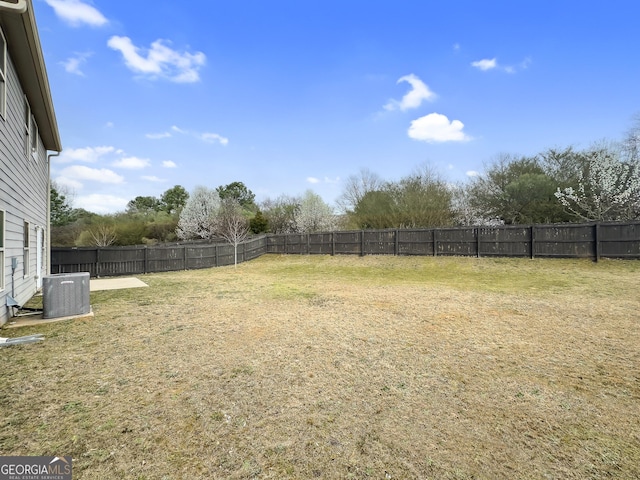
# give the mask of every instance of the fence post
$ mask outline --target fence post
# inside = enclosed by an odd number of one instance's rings
[[[306,252],[308,256],[310,253],[310,233],[308,232],[306,236]]]
[[[481,234],[481,230],[479,226],[477,228],[476,226],[477,245],[477,258],[480,258],[481,256],[481,240],[480,236]]]
[[[96,249],[96,277],[98,277],[99,279],[101,272],[101,250],[98,246]]]
[[[433,234],[433,255],[434,257],[437,256],[437,230],[435,229],[434,228],[432,232]]]
[[[594,225],[594,234],[595,260],[597,263],[600,259],[601,250],[600,233],[600,225],[597,221]]]
[[[144,274],[148,273],[148,247],[146,246],[144,246],[144,259],[143,272]]]
[[[215,266],[218,267],[219,265],[219,260],[218,245],[214,245],[215,259]]]
[[[287,247],[287,240],[288,234],[285,233],[284,236],[284,254],[288,254]]]
[[[399,229],[395,229],[395,240],[394,251],[394,255],[397,256],[399,255]]]
[[[188,269],[188,260],[187,249],[187,245],[183,245],[183,269],[186,270]]]
[[[534,260],[535,254],[535,226],[531,224],[530,231],[530,258]]]
[[[360,256],[365,256],[365,235],[364,230],[361,230],[360,234],[361,236],[361,249]]]
[[[334,256],[335,254],[335,232],[331,232],[331,255]]]

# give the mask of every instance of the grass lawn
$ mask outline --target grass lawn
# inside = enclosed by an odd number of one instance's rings
[[[0,349],[0,455],[72,455],[76,479],[239,479],[243,478],[302,479],[531,479],[640,478],[640,261],[547,260],[434,257],[266,256],[238,266],[140,276],[151,288],[95,292],[90,295],[96,317],[1,332],[0,337],[45,333],[45,342]]]

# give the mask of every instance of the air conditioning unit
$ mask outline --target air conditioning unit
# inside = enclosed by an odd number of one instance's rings
[[[42,292],[43,296],[43,319],[47,319],[88,314],[90,313],[90,275],[87,271],[78,273],[67,273],[44,276]]]

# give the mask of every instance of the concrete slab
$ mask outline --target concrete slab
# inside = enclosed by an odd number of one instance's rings
[[[41,313],[16,317],[12,317],[2,328],[7,329],[17,328],[27,326],[32,326],[69,320],[84,319],[90,319],[95,316],[92,310],[88,314],[55,318],[51,319],[43,319]],[[112,290],[121,289],[149,287],[148,285],[137,278],[133,277],[114,277],[116,278],[90,279],[90,291]]]
[[[71,320],[86,319],[90,319],[94,318],[94,314],[92,310],[87,314],[46,319],[43,319],[41,313],[39,314],[19,317],[12,317],[7,323],[2,326],[3,329],[10,329],[28,326],[33,326],[64,321]]]
[[[115,277],[117,278],[112,278],[90,279],[90,291],[110,290],[121,289],[135,288],[148,287],[148,285],[137,278],[133,277]]]

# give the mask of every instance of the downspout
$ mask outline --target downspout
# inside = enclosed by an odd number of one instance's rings
[[[17,3],[8,3],[4,1],[0,1],[0,11],[6,11],[20,14],[25,13],[28,7],[27,0],[18,0]]]
[[[59,156],[61,152],[60,151],[49,154],[47,157],[47,202],[46,235],[46,274],[49,275],[51,274],[51,220],[50,222],[51,216],[51,158]]]

